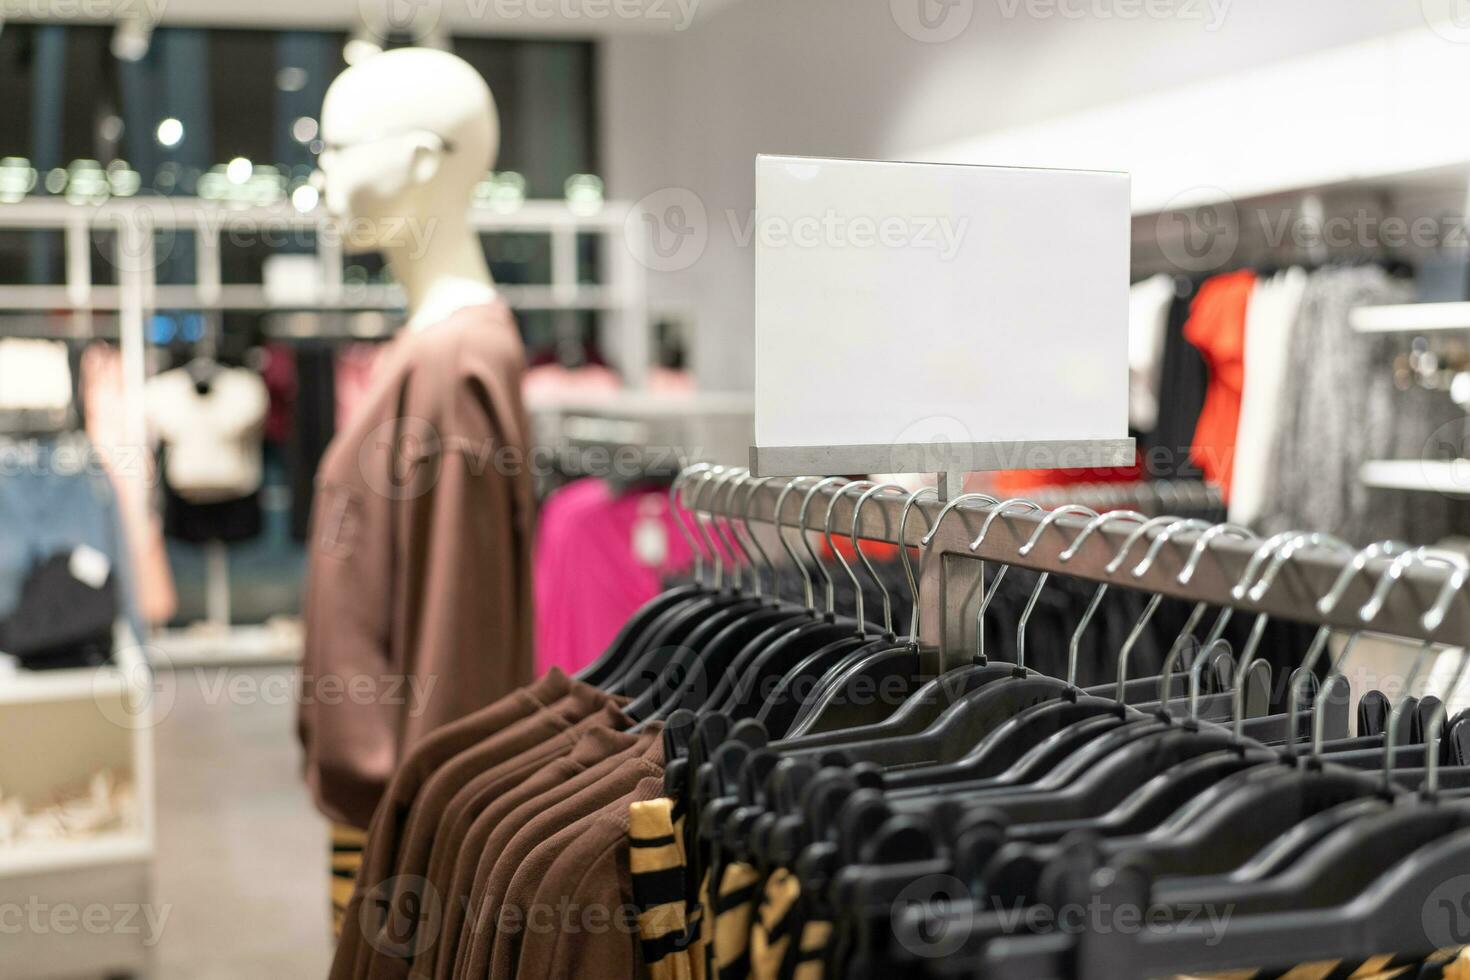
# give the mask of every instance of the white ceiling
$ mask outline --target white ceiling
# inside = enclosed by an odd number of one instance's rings
[[[718,10],[741,0],[309,0],[249,0],[248,4],[233,0],[35,0],[27,6],[27,16],[15,20],[61,20],[116,21],[145,17],[155,23],[265,29],[282,28],[350,30],[363,27],[377,33],[389,22],[418,37],[438,32],[481,35],[580,35],[677,33],[706,22]]]

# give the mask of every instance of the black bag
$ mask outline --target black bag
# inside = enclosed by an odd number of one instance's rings
[[[23,585],[19,603],[9,618],[0,624],[0,651],[14,655],[28,669],[54,669],[63,667],[92,666],[107,662],[111,655],[114,625],[119,613],[114,574],[110,569],[99,587],[80,580],[72,573],[72,551],[54,554],[34,566]]]

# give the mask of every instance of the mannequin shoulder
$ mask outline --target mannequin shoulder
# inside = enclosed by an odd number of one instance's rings
[[[513,375],[517,384],[525,366],[525,354],[518,326],[509,308],[500,300],[492,303],[463,308],[440,323],[411,335],[412,353],[410,359],[416,372],[427,369],[443,380],[457,379],[467,381],[489,374],[502,377]]]

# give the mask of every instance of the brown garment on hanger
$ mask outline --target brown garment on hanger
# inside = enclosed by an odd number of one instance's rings
[[[377,980],[405,977],[414,958],[437,940],[439,924],[437,916],[443,897],[428,890],[430,862],[442,816],[455,794],[478,775],[491,772],[510,783],[527,778],[539,768],[570,752],[590,730],[607,727],[626,727],[629,721],[609,696],[579,683],[568,697],[558,701],[551,711],[539,714],[514,725],[505,734],[515,733],[514,745],[502,737],[491,738],[464,751],[439,768],[425,784],[409,816],[391,887],[385,885],[377,897],[396,913],[364,956],[359,956],[355,976]]]
[[[424,813],[453,792],[441,776],[445,769],[468,755],[486,769],[528,752],[564,750],[575,736],[568,735],[583,718],[600,715],[612,699],[593,688],[559,675],[549,687],[567,692],[551,704],[488,733],[476,724],[499,706],[453,724],[430,736],[418,748],[431,747],[431,752],[414,751],[394,779],[369,832],[369,854],[359,878],[330,977],[335,980],[367,976],[370,963],[378,954],[397,958],[412,950],[410,923],[403,921],[409,909],[391,902],[403,893],[405,881],[397,880],[428,859]],[[444,759],[443,753],[478,728],[479,738]],[[385,938],[381,933],[390,926],[392,934]],[[543,688],[544,680],[527,691]]]
[[[664,792],[662,774],[640,780],[631,791],[571,828],[545,846],[554,856],[531,901],[534,908],[567,908],[568,928],[525,932],[513,974],[519,980],[559,980],[573,976],[581,980],[620,980],[651,975],[642,959],[638,923],[630,869],[629,814],[631,805],[656,798]],[[686,980],[688,972],[671,975],[673,980]]]
[[[589,730],[569,754],[548,764],[537,764],[531,773],[497,778],[492,772],[471,782],[457,794],[439,827],[430,864],[429,883],[444,900],[439,940],[414,959],[410,975],[415,980],[451,977],[473,885],[473,864],[459,860],[466,853],[480,854],[491,827],[521,805],[556,791],[585,773],[594,779],[611,773],[622,761],[642,754],[655,734],[634,735],[603,726]],[[479,836],[471,832],[481,825],[481,817],[487,818]]]
[[[530,687],[517,690],[477,712],[437,730],[414,746],[394,773],[370,825],[355,892],[347,908],[331,973],[332,980],[345,980],[355,975],[354,966],[361,944],[361,905],[364,891],[375,887],[391,875],[410,809],[422,785],[440,765],[471,746],[539,712],[543,712],[569,692],[574,684],[560,671],[554,669]]]
[[[532,853],[548,839],[636,790],[640,780],[663,776],[663,740],[656,738],[639,758],[622,763],[614,773],[597,780],[564,799],[545,808],[517,830],[502,849],[492,842],[481,859],[479,875],[486,881],[481,902],[470,907],[478,914],[468,944],[468,953],[456,969],[456,977],[475,978],[513,976],[520,941],[533,930],[527,918],[536,883],[542,879],[554,854],[545,849],[532,860]],[[624,931],[620,938],[634,945],[636,937],[636,922],[630,931]],[[630,800],[622,803],[624,822]],[[621,834],[626,838],[626,821]],[[466,950],[462,939],[461,952]]]
[[[530,558],[533,521],[533,500],[526,453],[529,436],[520,394],[524,355],[517,327],[503,301],[461,309],[434,327],[402,334],[392,342],[361,411],[332,441],[318,471],[308,547],[302,699],[297,719],[307,781],[320,811],[335,821],[365,828],[397,763],[425,734],[490,704],[533,679]]]

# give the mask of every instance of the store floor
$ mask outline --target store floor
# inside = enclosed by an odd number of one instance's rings
[[[160,676],[158,707],[163,715],[156,728],[158,842],[154,900],[170,912],[153,960],[155,980],[319,980],[326,975],[330,959],[326,824],[314,811],[299,775],[299,754],[294,734],[294,670],[278,667],[242,669],[220,668],[184,669]]]

